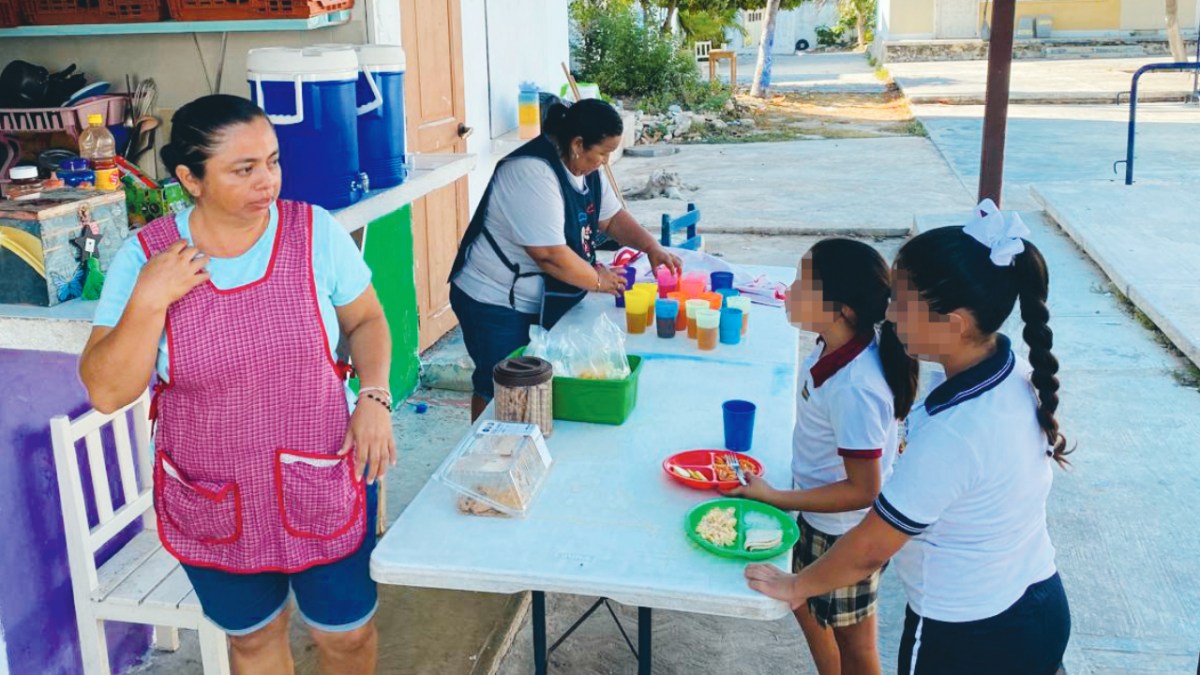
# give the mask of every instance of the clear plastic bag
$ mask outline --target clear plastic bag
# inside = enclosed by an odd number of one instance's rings
[[[584,331],[575,326],[571,326],[557,332],[547,331],[538,325],[530,328],[530,343],[526,350],[526,355],[539,357],[551,363],[556,376],[597,380],[623,380],[631,374],[625,349],[625,332],[606,316],[600,315],[593,323],[590,331]]]

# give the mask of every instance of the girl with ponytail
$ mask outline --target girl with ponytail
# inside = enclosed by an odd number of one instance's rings
[[[1019,217],[1001,213],[990,200],[982,203],[969,225],[931,230],[906,243],[895,261],[892,302],[888,313],[908,354],[941,364],[947,377],[910,413],[906,451],[863,522],[846,534],[826,557],[797,575],[786,575],[773,567],[751,566],[746,573],[752,588],[795,605],[879,568],[892,557],[909,600],[899,656],[899,671],[923,674],[1011,674],[1049,675],[1058,671],[1070,633],[1070,612],[1046,524],[1046,505],[1055,464],[1066,465],[1067,444],[1056,419],[1059,386],[1047,305],[1049,275],[1045,262]],[[1029,350],[1028,362],[1016,354],[1000,328],[1019,305],[1024,338]]]
[[[818,345],[800,369],[793,448],[793,490],[777,490],[760,478],[750,477],[749,484],[730,493],[764,502],[786,510],[799,511],[800,540],[793,555],[796,572],[811,565],[843,535],[862,520],[890,472],[898,451],[898,420],[904,418],[912,407],[917,383],[917,362],[906,353],[893,327],[884,321],[890,297],[890,271],[882,256],[867,244],[845,239],[826,239],[818,243],[803,257],[787,303],[789,320],[800,328],[818,334]],[[871,569],[799,604],[794,610],[820,674],[843,673],[880,673],[875,612],[880,569]]]

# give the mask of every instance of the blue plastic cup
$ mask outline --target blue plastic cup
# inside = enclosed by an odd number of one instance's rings
[[[721,311],[721,316],[719,330],[719,338],[721,344],[732,345],[740,344],[743,312],[739,309],[734,309],[726,308]]]
[[[731,451],[740,452],[748,452],[752,444],[754,423],[756,408],[755,404],[742,400],[730,400],[722,404],[724,421],[725,447]]]
[[[628,290],[632,288],[636,279],[636,269],[631,266],[627,266],[619,268],[621,276],[624,276],[625,282],[624,290]],[[615,296],[615,301],[616,307],[625,307],[624,293],[623,292]]]
[[[676,322],[680,310],[678,301],[673,299],[660,299],[655,302],[656,324],[657,334],[659,338],[669,339],[675,337],[677,327]]]
[[[723,289],[728,289],[733,287],[734,275],[732,272],[717,271],[710,274],[712,292],[717,292]]]

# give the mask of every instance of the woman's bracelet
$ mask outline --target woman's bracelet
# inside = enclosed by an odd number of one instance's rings
[[[596,278],[595,292],[600,292],[601,290],[602,277],[598,268],[594,268],[596,272],[597,277]]]
[[[364,387],[360,388],[359,393],[360,396],[369,392],[378,392],[386,399],[389,404],[391,404],[393,400],[391,392],[387,387],[377,386],[372,386],[368,387]]]
[[[366,393],[360,393],[359,400],[360,402],[364,398],[374,401],[385,407],[390,414],[393,410],[393,409],[390,401],[375,395],[372,393],[368,392]]]

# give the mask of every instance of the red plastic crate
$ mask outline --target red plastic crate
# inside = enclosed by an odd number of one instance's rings
[[[337,11],[352,9],[355,0],[167,0],[169,13],[172,19],[183,21],[282,19],[306,19]]]
[[[21,0],[27,25],[45,25],[154,22],[166,19],[162,0]]]
[[[0,28],[8,28],[20,25],[20,15],[17,0],[0,0]]]

